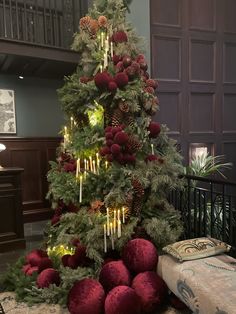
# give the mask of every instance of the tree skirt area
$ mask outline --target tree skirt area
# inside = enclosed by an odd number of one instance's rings
[[[49,314],[53,313],[58,314],[69,314],[68,310],[63,308],[58,305],[41,304],[35,305],[31,307],[27,306],[27,304],[23,303],[18,303],[15,299],[15,294],[12,292],[5,292],[0,294],[0,314]],[[180,311],[175,309],[171,307],[166,307],[161,310],[157,312],[160,314],[189,314],[192,312],[188,311]]]

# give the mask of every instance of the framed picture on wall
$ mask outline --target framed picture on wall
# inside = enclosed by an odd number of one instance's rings
[[[16,125],[15,110],[14,91],[5,89],[0,89],[0,134],[15,134],[16,132]]]

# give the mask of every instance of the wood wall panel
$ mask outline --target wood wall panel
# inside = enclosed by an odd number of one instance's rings
[[[25,169],[22,175],[22,189],[23,207],[24,221],[31,221],[48,218],[50,214],[49,204],[45,198],[48,190],[48,185],[46,175],[49,168],[49,160],[55,160],[56,156],[56,149],[60,143],[60,138],[21,138],[17,137],[13,138],[1,137],[0,142],[6,145],[7,149],[0,154],[1,164],[6,167],[20,167]]]
[[[191,40],[190,47],[190,64],[191,62],[190,71],[190,79],[193,81],[202,81],[211,82],[215,81],[215,43],[213,42],[198,40]]]
[[[190,24],[190,28],[194,29],[211,30],[215,30],[215,1],[213,0],[190,0],[189,13]]]
[[[207,146],[209,151],[217,155],[225,154],[227,160],[234,162],[234,170],[229,172],[229,179],[233,179],[236,167],[236,125],[235,121],[236,111],[236,16],[236,0],[185,0],[173,1],[173,7],[171,1],[159,0],[150,0],[152,76],[159,81],[158,95],[160,99],[160,112],[154,118],[170,127],[169,135],[176,139],[184,157],[184,162],[188,164],[192,148],[201,145]],[[173,95],[181,95],[179,99]]]

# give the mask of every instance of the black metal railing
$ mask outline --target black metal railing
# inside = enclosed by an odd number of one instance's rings
[[[179,191],[176,190],[171,192],[170,201],[181,213],[185,229],[184,238],[191,238],[205,236],[210,236],[226,242],[231,245],[234,251],[236,252],[236,183],[200,177],[185,175],[182,179],[185,187]]]
[[[77,30],[80,17],[87,12],[87,1],[83,0],[0,0],[0,38],[5,39],[21,41],[22,42],[38,44],[44,46],[63,48],[69,49],[73,39],[73,35]]]

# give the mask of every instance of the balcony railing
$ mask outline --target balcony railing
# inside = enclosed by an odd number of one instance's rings
[[[87,12],[87,1],[83,0],[0,0],[0,39],[14,40],[44,46],[63,48],[69,49],[73,39],[73,35],[77,30],[80,17]]]
[[[232,246],[234,256],[236,253],[236,183],[193,176],[183,176],[184,184],[184,189],[180,191],[173,191],[170,196],[170,202],[182,213],[182,217],[185,229],[184,238],[192,238],[204,236],[210,236],[226,242]]]

